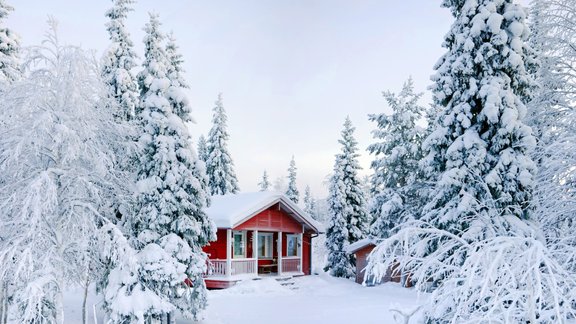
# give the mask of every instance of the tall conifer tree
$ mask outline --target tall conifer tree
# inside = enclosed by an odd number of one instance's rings
[[[258,184],[260,191],[268,191],[271,184],[268,177],[267,171],[265,170],[263,174],[261,182],[259,183]]]
[[[102,70],[101,72],[104,82],[108,84],[109,90],[108,95],[115,100],[118,104],[119,111],[116,112],[116,117],[122,120],[132,120],[135,115],[135,110],[139,103],[139,96],[137,82],[132,70],[136,65],[135,61],[137,56],[133,48],[134,46],[129,34],[125,26],[125,21],[129,12],[133,10],[130,6],[136,2],[133,0],[114,0],[114,4],[112,8],[105,13],[109,20],[106,25],[111,42],[103,58]]]
[[[387,237],[391,229],[406,220],[418,217],[420,204],[416,182],[421,179],[418,163],[422,157],[421,145],[425,131],[415,123],[423,118],[424,108],[418,105],[418,101],[422,94],[415,93],[411,77],[404,85],[401,92],[397,95],[390,92],[384,92],[384,96],[389,106],[392,110],[392,114],[374,114],[369,116],[370,120],[377,123],[377,129],[373,131],[373,136],[381,141],[368,146],[368,151],[375,156],[371,166],[374,172],[371,181],[372,200],[370,204],[370,210],[374,220],[371,227],[371,235],[382,238]]]
[[[528,48],[525,42],[529,32],[524,23],[525,11],[510,0],[497,0],[467,1],[445,0],[443,5],[450,8],[456,19],[443,44],[449,50],[436,65],[434,93],[434,103],[444,108],[438,118],[437,127],[425,141],[424,147],[428,154],[424,160],[426,171],[439,174],[434,194],[424,210],[424,218],[439,228],[463,235],[468,240],[484,239],[491,232],[505,232],[507,228],[503,216],[512,216],[527,220],[530,216],[529,206],[532,195],[534,164],[527,153],[535,143],[530,128],[522,122],[527,110],[521,99],[530,97],[531,80],[526,71],[525,60]],[[463,232],[470,228],[476,230]]]
[[[215,238],[215,230],[213,222],[209,219],[204,210],[211,203],[207,185],[208,181],[204,163],[199,160],[193,147],[191,137],[188,131],[193,121],[191,114],[192,109],[188,98],[185,92],[189,87],[183,75],[183,57],[179,52],[174,36],[170,33],[166,47],[166,57],[168,61],[167,70],[167,76],[170,85],[166,94],[171,106],[173,115],[177,116],[182,122],[181,128],[171,134],[181,144],[180,148],[184,151],[181,156],[177,155],[178,159],[191,174],[184,173],[179,180],[180,192],[175,195],[176,198],[187,198],[180,202],[180,208],[171,227],[172,231],[184,239],[192,250],[193,258],[186,271],[187,278],[192,282],[192,287],[183,298],[173,298],[173,302],[186,317],[195,317],[198,311],[206,307],[206,291],[204,281],[202,276],[205,271],[205,261],[207,257],[202,248]],[[182,195],[182,191],[186,192],[187,196]]]
[[[330,269],[331,274],[338,277],[350,277],[354,275],[355,257],[347,254],[345,250],[347,246],[367,237],[369,216],[358,172],[361,168],[358,162],[357,143],[353,134],[355,129],[347,116],[344,124],[344,128],[341,133],[343,137],[338,141],[342,146],[342,150],[336,157],[333,174],[330,181],[328,204],[330,220],[326,235],[326,246],[328,250],[328,263],[325,269]]]
[[[209,133],[207,141],[207,156],[206,165],[208,178],[208,182],[211,195],[223,195],[231,193],[237,193],[239,189],[238,183],[234,169],[233,161],[228,151],[227,143],[229,139],[229,135],[227,131],[227,118],[222,99],[222,94],[219,94],[218,98],[215,104],[213,111],[212,127]]]
[[[425,140],[423,145],[426,155],[422,163],[425,172],[436,177],[436,185],[429,201],[423,209],[423,219],[436,228],[455,235],[461,243],[476,244],[492,238],[530,236],[529,226],[520,224],[531,217],[531,204],[535,166],[529,154],[535,143],[531,128],[524,124],[526,109],[523,100],[530,99],[533,82],[527,71],[530,49],[526,43],[528,32],[525,22],[525,10],[511,0],[444,0],[443,5],[451,10],[456,19],[445,39],[444,45],[448,50],[435,66],[436,73],[433,77],[434,104],[441,107],[433,131]],[[437,323],[464,321],[475,316],[482,316],[481,306],[467,307],[467,303],[497,302],[497,294],[491,294],[496,300],[487,297],[481,302],[471,290],[476,287],[457,287],[438,290],[441,297],[433,300],[434,311],[428,313],[429,321]],[[459,275],[469,270],[470,265],[465,265],[470,254],[477,252],[481,254],[484,250],[451,249],[437,256],[436,251],[444,251],[445,246],[455,241],[446,235],[437,239],[422,237],[429,245],[418,250],[435,257],[435,263],[448,265],[431,276],[438,280],[449,278],[454,270],[462,268]]]
[[[198,149],[198,156],[199,160],[206,162],[208,158],[207,151],[207,146],[206,137],[205,139],[204,135],[201,135],[198,140],[198,145],[197,143]]]
[[[206,255],[201,251],[202,247],[215,238],[214,223],[208,219],[203,209],[207,203],[207,196],[195,170],[196,157],[190,141],[187,127],[182,117],[188,118],[182,106],[187,102],[181,98],[178,102],[171,94],[183,85],[168,76],[170,62],[162,45],[164,35],[159,31],[160,24],[156,15],[151,15],[145,29],[145,58],[139,80],[142,92],[140,113],[138,117],[143,128],[140,142],[142,149],[138,180],[137,211],[128,223],[133,245],[137,251],[138,268],[132,276],[127,276],[121,284],[127,288],[120,289],[116,300],[130,298],[124,293],[137,290],[138,294],[127,294],[136,298],[143,293],[158,301],[141,310],[144,317],[150,319],[159,319],[177,309],[187,317],[195,317],[206,305],[206,292],[201,276],[205,269]],[[142,320],[137,313],[115,313],[111,315],[116,322]],[[183,283],[187,277],[193,282],[192,288],[184,288]],[[111,308],[115,309],[113,300],[109,303]],[[181,111],[180,116],[174,111]]]
[[[307,185],[305,189],[303,201],[304,203],[304,211],[309,215],[315,219],[317,219],[316,210],[316,200],[312,195],[311,190],[309,185]]]
[[[286,189],[285,195],[296,204],[299,202],[299,192],[297,188],[296,181],[297,175],[296,171],[297,171],[295,160],[293,155],[288,169],[288,173],[289,173],[287,177],[289,181],[287,191]]]

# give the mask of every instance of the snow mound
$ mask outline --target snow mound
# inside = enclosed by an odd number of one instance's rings
[[[283,285],[277,280],[273,278],[264,278],[266,279],[254,280],[247,280],[239,282],[235,285],[227,289],[219,291],[214,293],[214,295],[244,295],[248,294],[253,295],[267,295],[265,296],[274,295],[293,295],[294,291]]]

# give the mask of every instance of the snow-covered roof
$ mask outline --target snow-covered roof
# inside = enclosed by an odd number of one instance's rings
[[[207,215],[213,220],[218,228],[234,228],[264,210],[277,203],[280,203],[282,207],[286,208],[295,219],[301,222],[313,230],[319,233],[323,232],[323,226],[311,217],[282,193],[265,191],[266,192],[253,192],[234,194],[214,196],[213,195],[211,205],[206,211]]]
[[[371,245],[377,245],[377,241],[371,238],[365,238],[349,245],[350,246],[346,247],[346,251],[348,254],[352,254],[365,247]]]

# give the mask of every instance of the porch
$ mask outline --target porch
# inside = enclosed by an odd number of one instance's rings
[[[213,284],[219,282],[221,286],[223,282],[233,282],[245,279],[268,276],[293,276],[304,275],[303,266],[303,233],[290,233],[254,230],[235,230],[228,229],[220,231],[218,239],[226,249],[225,258],[216,258],[211,253],[207,262],[207,271],[205,275],[207,286],[217,288],[224,288]]]
[[[208,270],[206,276],[210,278],[215,277],[226,277],[235,276],[252,277],[270,275],[301,275],[305,274],[301,270],[301,256],[295,257],[283,257],[278,259],[278,263],[274,263],[258,264],[258,259],[254,258],[234,259],[230,260],[220,259],[208,260]]]

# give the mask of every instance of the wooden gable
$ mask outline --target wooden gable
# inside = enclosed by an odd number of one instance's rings
[[[281,208],[279,202],[252,217],[234,228],[234,230],[251,230],[274,231],[279,231],[293,233],[303,233],[303,226],[285,211]]]

